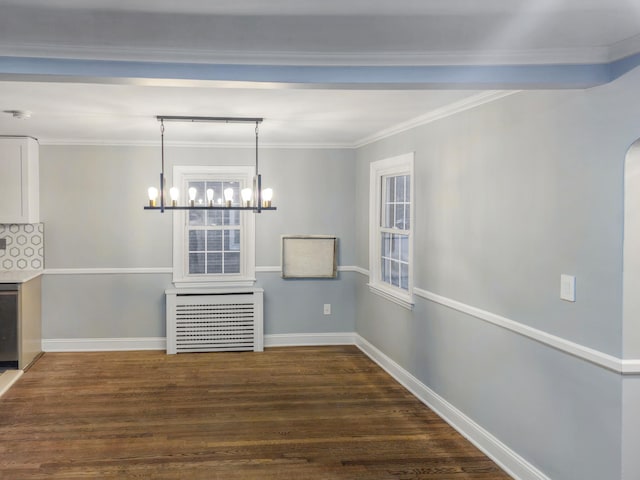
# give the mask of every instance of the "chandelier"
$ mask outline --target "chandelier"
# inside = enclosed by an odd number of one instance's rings
[[[161,168],[159,188],[153,187],[148,188],[149,205],[144,207],[145,210],[157,210],[161,212],[168,210],[244,210],[259,213],[264,210],[276,210],[276,207],[272,206],[272,198],[273,192],[271,188],[262,189],[261,176],[258,169],[258,127],[264,118],[242,117],[204,117],[182,116],[156,116],[160,123],[161,139]],[[165,188],[164,122],[189,122],[194,123],[198,122],[219,123],[255,123],[255,173],[252,188],[246,188],[241,191],[241,202],[235,202],[233,189],[229,188],[223,191],[225,201],[222,205],[213,202],[214,192],[210,188],[207,192],[207,203],[195,203],[196,189],[191,187],[188,191],[190,202],[186,205],[179,205],[180,192],[176,186],[169,189],[170,204],[167,200]]]

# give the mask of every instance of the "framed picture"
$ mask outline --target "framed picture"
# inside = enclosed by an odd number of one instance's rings
[[[337,278],[337,237],[325,235],[282,235],[282,278]]]

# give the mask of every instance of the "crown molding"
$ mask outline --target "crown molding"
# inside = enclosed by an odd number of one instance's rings
[[[480,93],[431,111],[426,114],[388,128],[380,131],[372,135],[362,138],[353,145],[354,148],[359,148],[383,139],[429,123],[457,114],[520,92],[520,90],[512,91],[489,91]]]
[[[612,56],[611,47],[539,49],[508,51],[504,50],[411,52],[366,52],[362,51],[344,52],[254,51],[194,50],[139,47],[108,47],[97,45],[76,45],[28,43],[0,44],[0,56],[110,61],[123,61],[146,62],[276,66],[280,65],[299,66],[416,66],[525,65],[578,64],[603,63],[609,61]],[[637,44],[624,41],[614,47],[619,50],[624,45],[626,50],[636,49],[634,53],[638,52]]]
[[[92,146],[115,147],[143,147],[160,148],[160,142],[156,141],[136,140],[127,140],[73,139],[60,139],[41,137],[38,140],[40,146]],[[255,149],[255,143],[250,143],[246,142],[242,143],[206,142],[185,142],[175,141],[169,142],[165,141],[165,147],[198,148],[220,148]],[[266,144],[260,143],[260,150],[279,149],[351,149],[356,147],[352,144]]]
[[[640,52],[640,34],[629,38],[612,45],[609,48],[609,61],[614,61],[622,59],[638,53]]]

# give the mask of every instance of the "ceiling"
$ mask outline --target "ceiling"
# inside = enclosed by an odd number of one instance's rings
[[[153,0],[0,0],[0,110],[26,110],[32,112],[31,119],[21,120],[0,113],[0,134],[34,135],[44,143],[95,143],[150,144],[159,142],[159,130],[155,115],[254,116],[266,118],[260,130],[263,145],[353,147],[408,125],[496,97],[465,84],[450,88],[439,84],[438,90],[413,88],[362,89],[318,84],[305,88],[262,82],[199,82],[195,84],[168,78],[165,82],[114,81],[94,68],[89,76],[22,75],[10,70],[12,60],[51,59],[47,67],[53,75],[63,60],[153,62],[168,71],[174,66],[199,65],[324,66],[364,67],[509,65],[594,64],[614,61],[640,52],[640,2],[634,0],[237,0]],[[213,129],[173,123],[166,128],[166,141],[187,144],[224,144],[251,143],[253,136],[239,125]]]
[[[87,143],[157,144],[161,138],[157,115],[265,117],[260,129],[261,145],[347,147],[362,143],[368,136],[467,98],[475,93],[466,91],[408,91],[227,88],[24,82],[0,82],[0,107],[4,110],[23,109],[33,113],[30,119],[18,119],[8,114],[0,115],[0,133],[36,136],[43,143]],[[254,127],[245,125],[224,125],[177,123],[165,124],[165,141],[177,144],[251,144],[254,140]]]

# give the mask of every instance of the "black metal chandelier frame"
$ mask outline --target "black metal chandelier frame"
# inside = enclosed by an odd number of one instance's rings
[[[156,210],[162,212],[166,210],[232,210],[251,211],[255,213],[260,213],[264,211],[276,210],[277,208],[271,205],[270,199],[267,203],[263,201],[261,176],[259,172],[259,160],[258,147],[259,143],[258,132],[258,125],[263,122],[263,118],[257,117],[218,117],[186,116],[167,116],[164,115],[155,117],[160,122],[161,140],[161,166],[159,196],[159,205],[149,205],[144,207],[145,210]],[[186,206],[177,205],[173,202],[168,205],[165,199],[165,165],[164,142],[164,122],[221,123],[255,123],[255,174],[253,182],[253,198],[251,206],[193,204]]]

